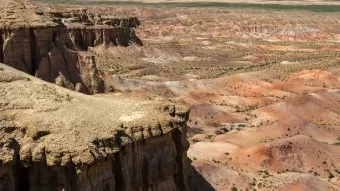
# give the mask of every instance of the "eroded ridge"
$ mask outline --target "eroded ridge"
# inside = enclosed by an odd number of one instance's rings
[[[0,64],[0,138],[0,190],[132,190],[151,189],[162,190],[171,188],[175,190],[182,190],[186,188],[185,176],[188,170],[186,152],[189,146],[186,136],[186,123],[189,113],[187,108],[171,104],[154,101],[146,101],[137,97],[122,97],[118,95],[104,95],[90,96],[61,88],[56,85],[47,83],[2,64]]]

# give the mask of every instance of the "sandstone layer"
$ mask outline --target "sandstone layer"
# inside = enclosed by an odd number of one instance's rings
[[[187,190],[186,179],[188,172],[188,160],[186,155],[189,145],[186,139],[186,122],[190,111],[186,108],[169,103],[149,101],[136,97],[123,97],[117,94],[113,94],[90,96],[78,93],[41,80],[2,64],[0,65],[0,190],[122,190]]]
[[[49,82],[55,83],[66,88],[89,94],[100,93],[109,91],[96,67],[95,57],[87,52],[88,48],[101,45],[108,46],[128,46],[132,41],[142,45],[141,41],[135,34],[135,30],[140,24],[137,18],[122,19],[102,17],[99,15],[94,15],[85,10],[74,10],[70,12],[41,11],[30,4],[7,0],[2,0],[3,6],[1,7],[0,20],[0,62],[20,70]]]

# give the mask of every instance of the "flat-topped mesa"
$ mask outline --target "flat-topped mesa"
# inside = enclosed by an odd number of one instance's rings
[[[88,48],[101,45],[108,46],[127,46],[132,43],[143,44],[135,33],[135,29],[141,24],[137,18],[120,19],[108,16],[95,15],[88,12],[81,11],[65,12],[40,12],[35,10],[28,5],[11,0],[0,0],[0,1],[5,6],[1,7],[0,18],[0,61],[10,66],[42,79],[49,82],[55,83],[66,88],[89,94],[102,93],[111,90],[106,85],[96,67],[94,56],[87,52]]]
[[[72,24],[76,24],[73,26],[79,26],[83,25],[88,26],[94,25],[98,26],[102,25],[109,26],[113,26],[116,28],[121,28],[125,27],[130,28],[136,28],[141,25],[141,23],[138,19],[137,17],[121,18],[117,18],[116,16],[112,15],[106,15],[94,14],[90,12],[86,9],[73,9],[75,10],[61,12],[57,11],[41,12],[36,12],[37,14],[42,15],[47,15],[54,19],[61,19],[62,22],[70,28],[72,27]]]
[[[112,44],[115,45],[128,46],[130,42],[134,42],[138,44],[142,45],[141,41],[136,35],[135,30],[142,24],[137,17],[122,18],[118,18],[112,15],[103,15],[90,13],[87,9],[74,9],[74,10],[62,12],[52,11],[38,14],[44,15],[65,26],[71,33],[71,37],[75,43],[80,49],[86,50],[88,46],[96,46],[101,44],[108,45]]]
[[[189,145],[186,136],[186,121],[188,120],[189,110],[181,106],[175,106],[171,103],[147,100],[137,97],[131,97],[108,94],[90,96],[72,91],[43,81],[0,63],[0,90],[1,94],[0,111],[0,190],[12,191],[17,190],[60,190],[75,191],[96,190],[100,191],[131,190],[187,190],[186,179],[189,170],[188,159],[186,155]]]

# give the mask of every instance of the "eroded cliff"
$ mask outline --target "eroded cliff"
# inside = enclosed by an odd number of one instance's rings
[[[147,101],[137,97],[125,97],[115,94],[92,96],[77,93],[37,79],[0,63],[0,190],[115,190],[187,190],[186,179],[189,171],[188,160],[186,153],[189,145],[186,139],[186,121],[188,120],[189,110],[183,107],[161,102]]]
[[[141,41],[135,34],[135,30],[140,24],[137,18],[122,19],[114,18],[102,18],[98,14],[94,19],[94,15],[84,10],[75,10],[71,12],[41,12],[35,9],[30,4],[7,0],[0,0],[5,5],[1,7],[0,20],[0,61],[10,66],[49,82],[55,83],[66,88],[89,94],[102,93],[111,90],[106,85],[96,67],[95,61],[95,57],[87,52],[88,48],[101,45],[106,46],[127,46],[132,42],[142,45]]]

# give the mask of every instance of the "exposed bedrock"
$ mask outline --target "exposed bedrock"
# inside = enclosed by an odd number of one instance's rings
[[[95,58],[88,52],[88,48],[100,45],[109,46],[127,46],[132,43],[143,45],[135,33],[136,28],[141,24],[137,17],[131,17],[127,19],[120,19],[110,16],[103,16],[91,13],[86,10],[76,10],[69,12],[47,12],[34,5],[29,2],[9,0],[4,1],[0,0],[2,4],[0,15],[0,62],[25,72],[49,82],[55,83],[61,86],[88,94],[102,93],[111,89],[107,87],[96,67],[95,62]]]
[[[188,190],[187,180],[191,171],[190,162],[186,155],[189,145],[186,138],[187,128],[186,123],[189,117],[189,109],[182,106],[174,105],[170,102],[150,101],[142,98],[107,94],[90,96],[78,93],[41,80],[2,64],[0,66],[0,190],[13,191],[48,191],[94,191],[155,190]]]
[[[98,27],[100,28],[76,28],[68,29],[70,36],[70,37],[78,49],[86,51],[88,47],[92,47],[100,45],[110,46],[128,46],[130,42],[134,42],[139,43],[135,40],[139,38],[135,36],[133,32],[134,29],[128,28],[129,27],[122,28],[118,28],[110,27],[102,28]]]
[[[24,190],[37,191],[45,190],[51,191],[55,190],[76,191],[96,191],[151,190],[186,190],[185,175],[187,164],[183,164],[187,159],[185,154],[187,149],[180,141],[182,134],[179,129],[175,129],[173,132],[146,140],[133,142],[123,147],[116,153],[97,161],[90,165],[69,163],[63,166],[48,166],[45,161],[35,162],[25,166],[21,163],[17,143],[9,143],[8,148],[14,155],[14,161],[6,165],[1,165],[0,178],[0,190],[13,191],[17,190],[24,191]]]
[[[104,28],[80,29],[76,28],[72,29],[64,27],[55,27],[51,28],[34,28],[4,29],[0,30],[1,37],[0,40],[0,47],[3,49],[0,52],[0,61],[10,66],[35,76],[49,82],[55,83],[66,88],[89,94],[106,92],[107,88],[98,71],[95,64],[95,58],[85,52],[81,55],[80,51],[85,51],[91,46],[97,46],[102,44],[106,46],[114,45],[115,46],[120,45],[127,46],[131,39],[130,35],[131,29],[127,28]]]
[[[0,0],[3,4],[0,14],[0,62],[25,72],[49,82],[55,83],[66,88],[88,94],[101,93],[108,91],[111,87],[107,87],[96,67],[95,58],[88,52],[88,48],[100,45],[109,46],[127,46],[132,43],[143,45],[135,33],[136,28],[141,24],[137,18],[131,17],[128,19],[108,18],[97,15],[94,19],[94,14],[84,11],[77,11],[61,13],[47,12],[35,10],[34,6],[28,6],[22,2],[9,0],[3,1]]]

